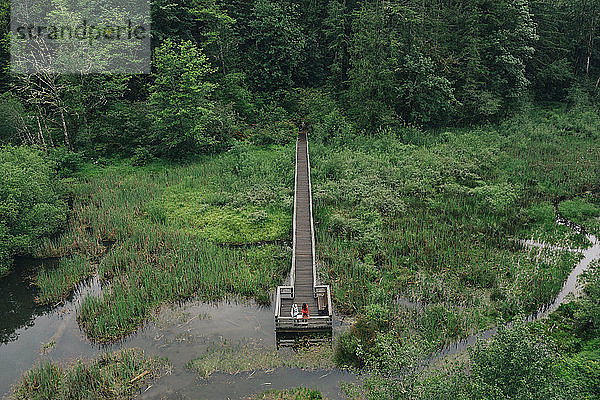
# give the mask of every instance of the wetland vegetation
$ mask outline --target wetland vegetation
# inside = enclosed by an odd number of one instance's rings
[[[157,377],[164,371],[166,364],[164,360],[145,358],[142,353],[133,349],[129,349],[114,353],[108,353],[90,362],[76,361],[73,365],[63,366],[48,362],[41,364],[25,374],[13,394],[14,399],[46,400],[58,399],[96,399],[133,398],[143,382]]]
[[[202,378],[282,367],[314,369],[348,368],[367,373],[361,382],[345,389],[350,399],[600,399],[600,298],[598,261],[592,262],[600,233],[600,122],[598,1],[568,0],[461,1],[455,2],[327,0],[179,1],[152,0],[152,59],[150,74],[14,74],[10,68],[10,34],[0,31],[0,279],[6,279],[28,257],[36,258],[35,268],[18,277],[34,287],[26,296],[40,314],[68,300],[83,281],[100,282],[96,290],[86,292],[71,312],[90,345],[115,345],[143,328],[163,308],[193,299],[210,302],[232,295],[270,306],[274,289],[286,279],[291,261],[295,139],[299,130],[308,130],[319,277],[330,286],[336,314],[348,316],[354,323],[336,336],[332,347],[303,350],[292,355],[266,347],[223,341],[185,363]],[[115,398],[136,396],[143,382],[159,377],[164,361],[128,348],[92,360],[53,362],[46,356],[57,343],[51,335],[43,338],[41,359],[13,387],[14,398]],[[520,322],[552,303],[581,261],[587,262],[577,291],[544,319],[525,324]],[[324,396],[310,388],[291,388],[257,395],[262,399],[319,399]],[[492,332],[467,352],[448,355],[444,348],[481,331]],[[88,0],[72,0],[64,19],[91,8]],[[0,0],[0,23],[10,27],[10,2]],[[19,339],[10,328],[2,327],[3,337]],[[9,298],[10,312],[25,313]]]

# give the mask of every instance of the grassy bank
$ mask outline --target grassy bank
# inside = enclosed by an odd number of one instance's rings
[[[135,397],[142,385],[147,381],[157,377],[165,364],[162,360],[145,358],[142,352],[132,349],[128,349],[117,352],[106,354],[89,363],[79,362],[70,366],[63,366],[48,362],[42,364],[27,372],[15,388],[11,398],[18,400],[87,399],[127,399]]]
[[[40,292],[37,301],[43,304],[54,304],[65,299],[82,280],[90,276],[94,272],[94,268],[90,262],[79,254],[76,254],[71,257],[60,259],[56,268],[50,269],[43,268],[38,271],[35,283],[40,288]]]
[[[566,218],[583,227],[588,232],[600,238],[600,193],[588,193],[588,194],[571,199],[560,203],[559,208],[560,213]]]
[[[268,303],[272,290],[285,276],[289,268],[290,251],[285,242],[291,235],[291,209],[293,202],[293,145],[267,148],[241,144],[228,152],[187,165],[170,165],[158,164],[136,168],[124,163],[105,168],[87,168],[74,185],[73,216],[65,234],[51,240],[45,240],[38,250],[38,256],[69,257],[73,260],[99,258],[98,275],[102,281],[111,283],[110,288],[100,296],[88,295],[78,313],[78,320],[91,338],[98,341],[110,341],[132,332],[161,304],[183,300],[196,296],[206,300],[219,299],[230,293],[256,298],[260,303]],[[57,270],[41,272],[37,281],[43,293],[41,300],[54,301],[67,295],[74,283],[88,273],[86,269],[70,270],[82,263],[62,262]],[[105,254],[106,243],[113,243]]]

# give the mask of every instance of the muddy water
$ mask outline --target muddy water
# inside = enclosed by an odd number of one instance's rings
[[[141,348],[149,355],[156,355],[168,358],[172,365],[171,372],[144,388],[140,398],[147,399],[209,399],[244,398],[265,390],[307,386],[317,388],[331,398],[342,398],[341,382],[356,382],[356,376],[340,370],[324,371],[307,371],[290,368],[281,368],[270,371],[231,375],[225,374],[214,374],[207,380],[199,379],[197,374],[186,367],[188,362],[204,353],[207,349],[224,343],[254,343],[267,348],[275,348],[273,309],[233,299],[212,304],[208,304],[198,301],[191,301],[181,305],[165,307],[139,331],[119,343],[108,346],[101,346],[90,342],[79,328],[76,319],[76,312],[83,297],[88,293],[98,294],[103,289],[96,278],[82,284],[65,304],[53,308],[37,306],[34,302],[35,291],[28,283],[31,270],[20,267],[15,273],[0,282],[0,291],[3,303],[0,312],[0,331],[2,335],[0,346],[0,394],[6,396],[22,374],[36,364],[48,360],[70,363],[78,359],[88,359],[104,352],[131,347]],[[338,332],[347,324],[337,319],[335,328]]]

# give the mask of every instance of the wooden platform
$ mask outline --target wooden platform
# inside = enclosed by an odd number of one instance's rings
[[[290,282],[288,286],[281,286],[277,288],[275,319],[275,328],[277,333],[302,333],[323,331],[331,333],[332,317],[330,289],[328,285],[318,285],[316,277],[314,228],[313,224],[312,201],[310,178],[310,165],[308,151],[308,145],[306,132],[301,132],[298,137],[296,149],[295,195],[294,202],[293,241],[292,265],[290,275]],[[298,320],[291,317],[291,310],[294,302],[301,311],[303,302],[309,306],[310,316],[308,320]],[[318,296],[321,301],[321,308],[325,304],[326,308],[319,311]]]

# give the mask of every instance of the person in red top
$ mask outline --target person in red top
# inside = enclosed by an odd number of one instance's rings
[[[302,315],[305,320],[309,318],[309,309],[307,304],[305,303],[303,303],[302,308]]]

